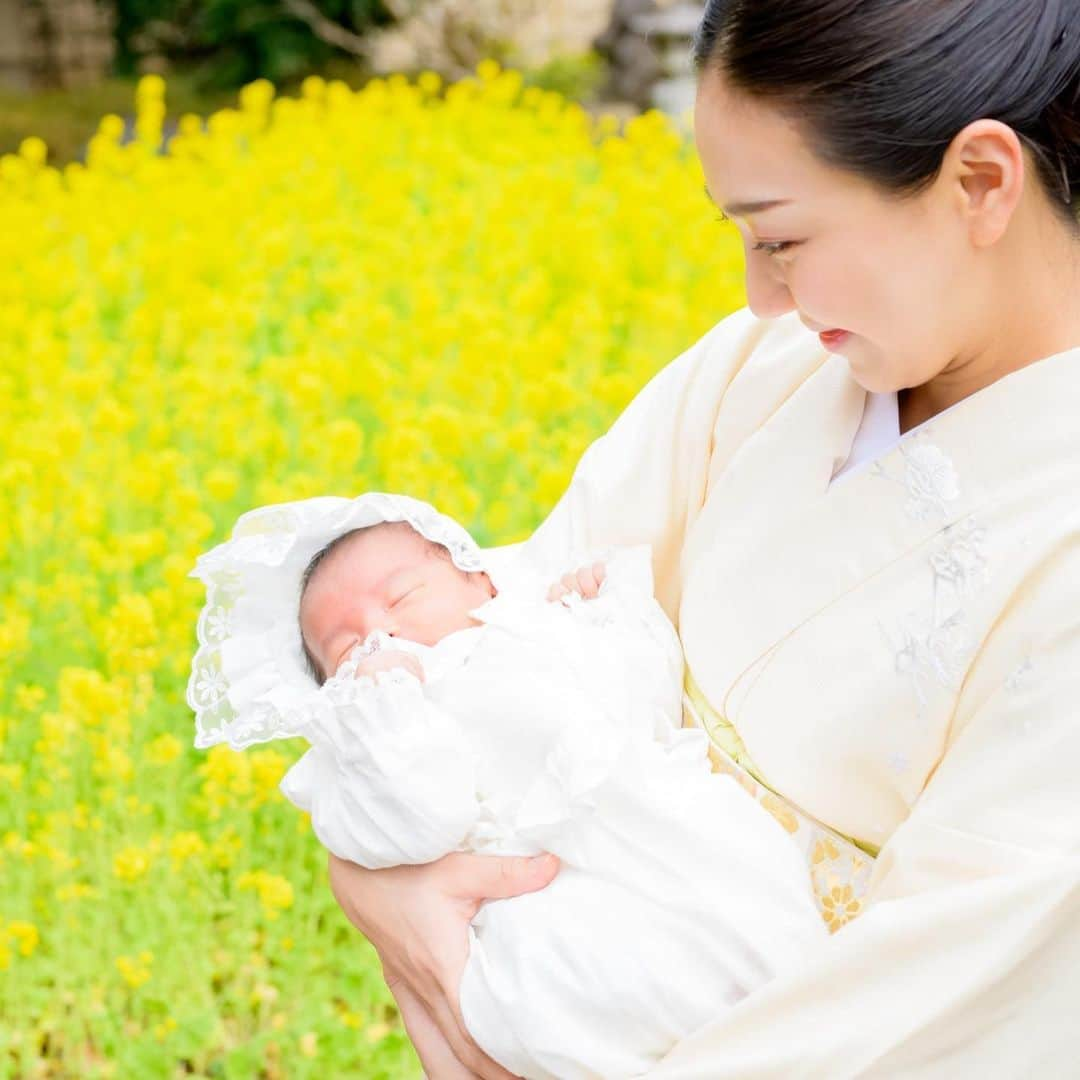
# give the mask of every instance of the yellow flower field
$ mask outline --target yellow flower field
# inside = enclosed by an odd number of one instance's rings
[[[298,99],[276,99],[268,83],[247,86],[236,109],[185,119],[162,155],[165,84],[151,76],[139,85],[136,141],[121,146],[122,120],[106,116],[82,163],[53,170],[38,139],[0,162],[0,804],[0,1077],[398,1078],[420,1075],[369,946],[347,923],[328,891],[323,850],[276,785],[303,742],[197,753],[184,696],[203,588],[187,576],[198,553],[224,538],[238,514],[260,503],[376,489],[409,492],[461,519],[484,544],[523,538],[560,495],[581,452],[655,371],[742,301],[740,241],[711,218],[694,153],[656,113],[632,121],[625,132],[487,62],[474,78],[444,89],[433,75],[373,82],[360,91],[310,78]]]

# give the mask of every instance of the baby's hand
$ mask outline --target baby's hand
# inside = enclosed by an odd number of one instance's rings
[[[424,674],[422,665],[416,656],[399,650],[383,650],[373,653],[358,664],[355,673],[356,679],[365,676],[374,678],[376,673],[380,671],[386,671],[397,668],[404,668],[410,672],[422,682],[424,681]]]
[[[560,581],[550,587],[547,596],[548,601],[556,601],[566,594],[572,592],[579,592],[584,599],[596,598],[606,575],[605,565],[601,562],[596,562],[590,566],[581,568],[575,572],[564,574]]]

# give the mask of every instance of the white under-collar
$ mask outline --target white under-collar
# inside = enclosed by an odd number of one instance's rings
[[[862,420],[854,438],[849,456],[839,470],[833,474],[831,482],[834,483],[863,464],[876,459],[897,444],[900,439],[898,400],[896,392],[880,393],[867,392]]]

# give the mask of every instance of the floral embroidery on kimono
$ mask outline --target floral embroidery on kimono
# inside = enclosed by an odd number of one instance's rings
[[[950,691],[956,691],[977,643],[970,630],[965,611],[965,600],[988,580],[988,561],[985,551],[987,532],[972,515],[961,521],[944,527],[927,557],[932,578],[929,609],[908,611],[893,634],[881,627],[894,656],[896,673],[910,680],[920,720],[924,719],[932,686],[936,685]],[[948,505],[960,497],[959,475],[950,457],[926,439],[929,431],[912,440],[917,445],[900,447],[906,469],[903,480],[890,476],[879,462],[875,474],[902,484],[909,495],[904,509],[913,520],[925,521],[935,516],[947,517]],[[889,762],[895,771],[900,771],[898,761]]]

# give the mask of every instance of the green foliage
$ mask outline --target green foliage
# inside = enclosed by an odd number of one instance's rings
[[[581,101],[593,97],[606,77],[606,63],[595,51],[581,54],[556,56],[541,66],[525,72],[525,84],[556,92],[569,99]]]
[[[286,0],[126,0],[117,0],[117,41],[118,69],[125,74],[133,74],[142,58],[156,54],[181,63],[195,63],[205,86],[238,86],[262,76],[280,84],[297,79],[324,66],[338,51],[318,36],[309,21],[292,12]],[[307,5],[332,24],[356,35],[390,20],[380,0],[313,0]]]

